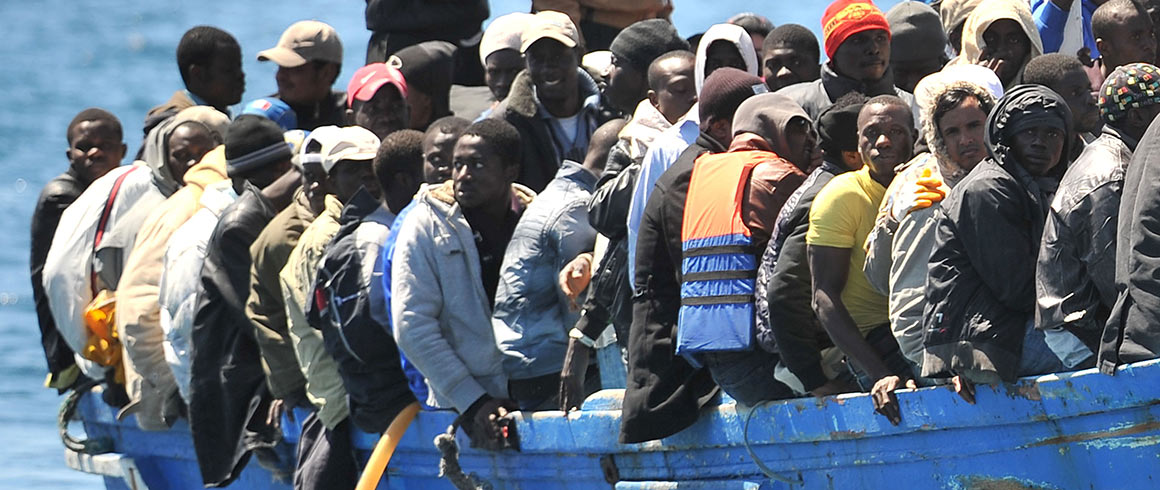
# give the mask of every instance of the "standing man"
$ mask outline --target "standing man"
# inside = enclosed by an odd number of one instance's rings
[[[159,123],[186,108],[198,105],[208,105],[229,116],[229,106],[240,103],[245,87],[245,76],[242,70],[241,49],[235,38],[227,32],[211,26],[194,26],[182,36],[176,51],[177,64],[185,89],[176,91],[168,101],[150,110],[145,118],[144,131],[146,135]]]
[[[347,96],[342,92],[330,90],[340,74],[343,55],[342,42],[332,26],[318,21],[308,20],[294,23],[283,32],[276,46],[258,53],[258,61],[272,61],[278,65],[276,80],[278,88],[277,97],[287,103],[296,112],[299,129],[311,130],[324,125],[344,125]]]

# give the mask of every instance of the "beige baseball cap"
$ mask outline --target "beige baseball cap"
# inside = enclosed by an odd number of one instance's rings
[[[521,35],[521,53],[526,52],[531,45],[541,39],[547,38],[555,40],[570,48],[576,47],[580,41],[579,34],[576,27],[568,15],[557,11],[544,10],[536,13]]]
[[[320,21],[307,20],[294,23],[284,31],[275,47],[259,52],[257,57],[259,61],[273,61],[281,67],[292,68],[303,65],[310,61],[322,61],[341,64],[343,56],[341,40],[333,27]]]
[[[347,160],[356,161],[365,161],[369,164],[374,158],[380,146],[380,140],[373,132],[358,126],[348,126],[340,129],[338,133],[331,136],[329,141],[324,141],[321,151],[323,168],[325,172],[329,173],[339,161]]]

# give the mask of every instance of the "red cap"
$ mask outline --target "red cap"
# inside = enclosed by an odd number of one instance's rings
[[[860,32],[872,30],[885,30],[889,36],[890,31],[888,22],[881,10],[868,0],[835,0],[826,10],[822,18],[822,29],[824,41],[824,47],[827,57],[832,58],[840,45],[849,37]]]
[[[404,99],[407,94],[407,88],[404,76],[399,70],[385,63],[372,63],[358,69],[353,75],[347,87],[347,107],[352,108],[354,100],[369,101],[382,86],[389,83],[395,87]]]

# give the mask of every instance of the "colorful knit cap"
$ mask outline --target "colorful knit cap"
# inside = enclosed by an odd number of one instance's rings
[[[858,33],[871,30],[885,30],[889,37],[890,29],[889,24],[884,14],[870,0],[837,0],[826,9],[822,18],[822,28],[824,40],[824,47],[827,57],[832,59],[838,48],[847,38]]]
[[[1139,108],[1160,103],[1160,68],[1151,64],[1143,63],[1135,63],[1117,67],[1106,79],[1100,90],[1098,104],[1101,115],[1105,122],[1110,123],[1120,120],[1133,108]]]

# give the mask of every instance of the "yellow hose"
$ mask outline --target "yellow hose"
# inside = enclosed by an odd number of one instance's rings
[[[376,488],[401,438],[420,410],[420,405],[416,402],[412,402],[399,413],[391,423],[376,445],[359,480],[356,490],[372,490]]]

